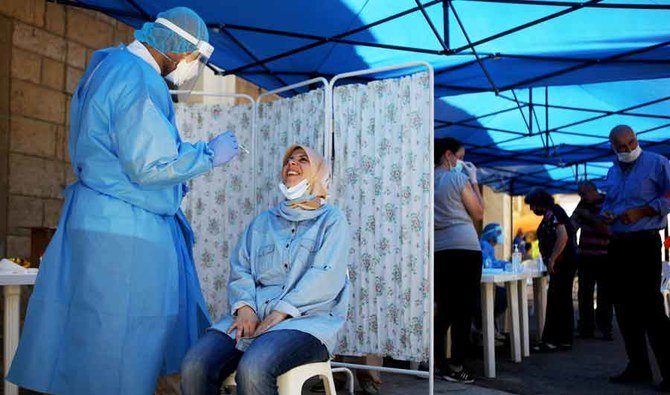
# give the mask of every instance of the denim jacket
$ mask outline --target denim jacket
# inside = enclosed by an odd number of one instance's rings
[[[245,305],[252,307],[261,321],[274,310],[286,313],[289,317],[269,330],[298,330],[312,335],[320,340],[332,354],[336,343],[338,330],[342,327],[346,319],[349,301],[348,256],[351,235],[346,219],[341,211],[328,203],[316,210],[306,210],[290,207],[284,202],[277,207],[266,211],[256,217],[241,236],[230,258],[230,277],[228,285],[230,312],[211,328],[225,333],[232,323],[236,310]],[[245,350],[253,340],[253,337],[239,340],[237,349]],[[235,337],[235,331],[229,335]]]

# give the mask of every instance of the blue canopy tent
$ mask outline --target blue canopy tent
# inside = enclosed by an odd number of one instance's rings
[[[575,178],[603,179],[612,156],[606,139],[610,129],[618,123],[628,123],[640,133],[642,147],[670,155],[669,87],[665,78],[670,77],[670,0],[593,0],[585,1],[551,0],[407,0],[398,1],[366,0],[293,1],[278,3],[259,0],[239,2],[128,0],[81,0],[76,2],[57,0],[63,4],[95,9],[137,27],[166,8],[185,4],[203,16],[209,26],[214,47],[213,68],[219,75],[236,74],[269,90],[317,76],[329,77],[342,72],[422,60],[435,67],[436,117],[436,136],[456,136],[466,143],[469,158],[482,169],[482,181],[499,190],[521,195],[534,185],[542,185],[554,192],[573,191]]]

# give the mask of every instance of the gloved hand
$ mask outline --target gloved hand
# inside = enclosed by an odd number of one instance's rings
[[[236,156],[239,152],[238,144],[235,135],[230,131],[226,131],[216,136],[208,143],[208,147],[214,152],[213,166],[220,166],[226,163]]]
[[[477,183],[477,169],[473,163],[464,161],[463,164],[463,168],[466,175],[468,176],[471,183]]]

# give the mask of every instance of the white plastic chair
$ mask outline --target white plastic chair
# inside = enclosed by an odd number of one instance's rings
[[[670,317],[670,262],[663,262],[662,278],[661,285],[661,292],[663,296],[665,306],[665,310],[666,314]]]
[[[347,374],[349,378],[349,393],[353,395],[354,387],[353,374],[348,368],[338,368],[332,369],[329,361],[326,362],[312,363],[299,366],[288,371],[277,378],[278,391],[279,395],[301,395],[304,383],[312,377],[319,376],[323,383],[327,395],[336,395],[336,391],[332,372],[343,372]],[[224,387],[235,386],[235,371],[223,382]]]

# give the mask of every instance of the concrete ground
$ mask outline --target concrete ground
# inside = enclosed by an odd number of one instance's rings
[[[615,340],[611,342],[595,339],[584,340],[576,339],[574,347],[571,351],[543,354],[533,354],[518,364],[509,361],[509,347],[505,345],[497,348],[497,378],[493,379],[480,378],[483,373],[483,364],[480,357],[471,362],[471,367],[479,377],[473,385],[455,384],[440,380],[435,380],[435,394],[457,393],[462,394],[502,394],[506,393],[523,394],[651,394],[657,394],[652,384],[636,385],[619,385],[609,383],[608,377],[624,368],[626,359],[621,338],[615,330]],[[399,395],[428,394],[428,380],[408,376],[384,373],[380,394],[387,395]],[[656,384],[661,380],[654,362],[654,375]],[[308,391],[309,386],[305,386],[304,394],[316,394]],[[347,394],[343,389],[337,394]],[[480,350],[474,357],[480,355]]]
[[[472,350],[472,360],[470,367],[478,377],[477,381],[471,385],[454,384],[439,380],[435,380],[435,394],[451,393],[468,394],[501,394],[505,393],[524,394],[594,394],[658,394],[654,385],[659,383],[661,378],[650,349],[654,379],[654,384],[628,385],[611,384],[608,380],[609,376],[624,370],[627,359],[621,337],[614,321],[614,341],[607,342],[600,339],[575,339],[573,350],[569,351],[541,354],[533,354],[517,364],[510,361],[509,345],[499,346],[496,351],[497,378],[493,379],[482,378],[483,372],[482,349],[477,347]],[[382,374],[383,383],[379,394],[392,395],[427,394],[429,381],[409,376]],[[535,337],[534,319],[531,299],[531,345]],[[575,324],[577,322],[576,286],[575,288]],[[312,394],[306,385],[304,394]],[[344,390],[337,394],[347,394]]]

